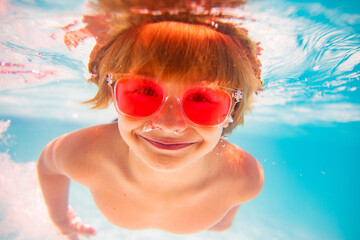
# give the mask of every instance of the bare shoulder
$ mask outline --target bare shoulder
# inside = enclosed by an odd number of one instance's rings
[[[250,154],[236,145],[226,142],[225,146],[223,150],[224,161],[226,165],[225,170],[233,183],[236,187],[239,199],[239,203],[243,202],[248,201],[254,198],[261,192],[264,182],[264,175],[262,167],[258,161]]]
[[[108,159],[112,159],[108,155],[111,151],[114,142],[118,140],[119,134],[117,130],[116,124],[108,124],[104,125],[99,125],[79,130],[59,137],[50,143],[50,147],[52,148],[53,158],[54,163],[59,171],[73,180],[85,185],[89,185],[94,177],[106,164]]]

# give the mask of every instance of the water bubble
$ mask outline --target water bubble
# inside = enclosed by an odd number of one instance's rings
[[[234,121],[232,117],[233,116],[230,116],[228,121],[230,122],[228,123],[233,123]]]
[[[178,136],[182,136],[184,134],[184,130],[186,129],[183,129],[179,130],[174,130],[173,133]]]
[[[142,130],[142,132],[149,132],[153,129],[151,127],[145,126],[144,126]]]
[[[0,141],[4,140],[3,139],[3,135],[2,134],[6,132],[8,129],[11,123],[11,120],[5,120],[7,121],[1,120],[0,121]]]
[[[154,127],[152,123],[149,122],[145,124],[142,130],[142,132],[149,132],[156,129],[156,127]]]
[[[211,24],[213,27],[217,29],[218,27],[218,23],[217,23],[214,21],[212,21]]]
[[[164,13],[160,10],[156,10],[151,12],[153,16],[154,15],[155,16],[163,14]]]
[[[228,136],[223,135],[222,137],[221,135],[221,139],[220,137],[221,141],[228,139]]]

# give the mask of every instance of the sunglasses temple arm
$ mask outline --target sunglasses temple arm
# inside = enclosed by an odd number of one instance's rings
[[[110,87],[112,98],[113,103],[116,110],[117,110],[117,105],[115,101],[114,89],[115,85],[114,87],[116,81],[114,81],[114,79],[113,74],[108,74],[106,77],[106,82],[109,87]]]
[[[233,121],[232,114],[235,108],[236,104],[240,102],[243,96],[242,91],[240,90],[238,90],[234,93],[233,93],[231,97],[235,99],[234,103],[233,103],[231,108],[229,112],[229,115],[227,120],[227,124],[232,123]]]

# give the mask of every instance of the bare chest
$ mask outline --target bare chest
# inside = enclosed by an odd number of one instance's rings
[[[130,189],[118,188],[114,187],[106,189],[95,189],[91,190],[94,199],[97,206],[104,216],[113,224],[122,228],[133,230],[148,229],[158,229],[169,232],[179,234],[188,234],[203,231],[208,229],[220,221],[226,214],[233,205],[226,195],[226,193],[221,193],[211,194],[211,192],[193,193],[192,194],[171,192],[161,194],[154,191],[150,192],[141,192]]]

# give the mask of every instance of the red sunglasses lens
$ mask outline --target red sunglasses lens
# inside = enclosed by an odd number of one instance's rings
[[[135,117],[146,117],[151,115],[155,113],[159,108],[162,102],[163,98],[163,91],[161,87],[155,83],[144,79],[123,79],[118,81],[115,87],[115,96],[116,104],[118,108],[122,113]]]
[[[183,99],[183,108],[184,112],[188,119],[197,124],[207,126],[212,126],[220,124],[225,120],[229,112],[231,103],[231,97],[224,91],[218,89],[206,88],[195,88],[188,91],[185,95]]]

